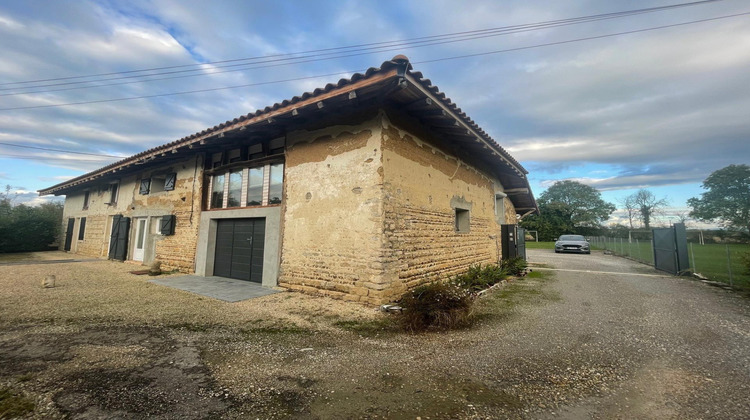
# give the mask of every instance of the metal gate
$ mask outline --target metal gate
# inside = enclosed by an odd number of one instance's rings
[[[654,264],[656,269],[676,275],[689,268],[687,249],[686,231],[684,223],[678,223],[669,228],[658,228],[652,229],[653,235]]]

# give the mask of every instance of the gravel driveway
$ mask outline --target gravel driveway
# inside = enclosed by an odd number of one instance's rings
[[[152,285],[127,273],[127,267],[109,262],[54,265],[63,286],[54,295],[38,290],[38,275],[25,266],[0,267],[0,386],[37,404],[32,417],[113,418],[453,418],[695,418],[742,419],[750,412],[750,307],[746,298],[690,280],[661,275],[648,266],[595,252],[591,255],[559,255],[547,250],[528,250],[529,259],[545,277],[520,279],[481,300],[478,323],[471,329],[438,334],[407,335],[383,329],[383,315],[354,304],[285,293],[239,303],[219,302]],[[64,308],[82,302],[72,313]]]
[[[621,258],[597,253],[589,255],[556,254],[550,250],[529,250],[529,262],[554,266],[557,280],[552,287],[560,292],[564,303],[555,307],[538,308],[530,318],[537,317],[546,327],[531,333],[538,338],[524,338],[533,341],[540,340],[540,357],[558,357],[562,353],[571,359],[588,360],[595,364],[609,360],[621,380],[600,394],[563,407],[556,411],[557,418],[748,418],[750,411],[750,301],[735,294],[682,278],[659,276],[653,268]]]

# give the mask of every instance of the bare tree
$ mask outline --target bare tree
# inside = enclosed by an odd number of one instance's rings
[[[652,192],[646,189],[641,189],[625,199],[630,200],[637,210],[637,214],[646,229],[650,229],[651,217],[669,204],[666,198],[657,199]]]
[[[630,230],[634,230],[634,221],[638,213],[638,209],[635,204],[633,199],[633,195],[631,195],[619,200],[618,200],[622,205],[626,211],[629,223]]]
[[[691,220],[692,220],[689,214],[689,211],[682,211],[676,213],[676,217],[677,217],[679,223],[684,223],[687,227],[687,223]]]

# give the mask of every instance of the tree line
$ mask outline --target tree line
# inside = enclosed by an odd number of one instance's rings
[[[63,209],[63,204],[58,202],[44,203],[38,206],[30,206],[14,203],[14,197],[10,192],[12,187],[6,186],[5,191],[0,193],[0,253],[42,251],[51,249],[51,245],[55,244],[59,239],[61,229]]]
[[[602,199],[600,192],[594,188],[576,181],[566,180],[556,182],[540,195],[537,201],[540,212],[521,221],[520,225],[526,229],[537,231],[539,240],[544,241],[551,241],[563,234],[573,233],[588,236],[604,234],[607,230],[634,230],[638,222],[643,229],[650,230],[654,216],[668,205],[667,198],[657,198],[649,189],[642,189],[620,200],[628,219],[629,226],[614,226],[608,227],[604,224],[616,209],[615,205]],[[715,222],[727,230],[741,232],[746,235],[750,234],[750,165],[730,165],[714,172],[701,183],[704,191],[700,197],[694,197],[688,200],[688,205],[691,209],[690,213],[677,215],[682,223],[689,218],[706,222]]]

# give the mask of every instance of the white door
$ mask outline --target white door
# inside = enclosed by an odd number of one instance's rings
[[[138,261],[144,261],[144,250],[146,241],[146,237],[147,229],[146,230],[147,218],[137,218],[136,221],[136,232],[134,248],[133,255],[133,260]]]

